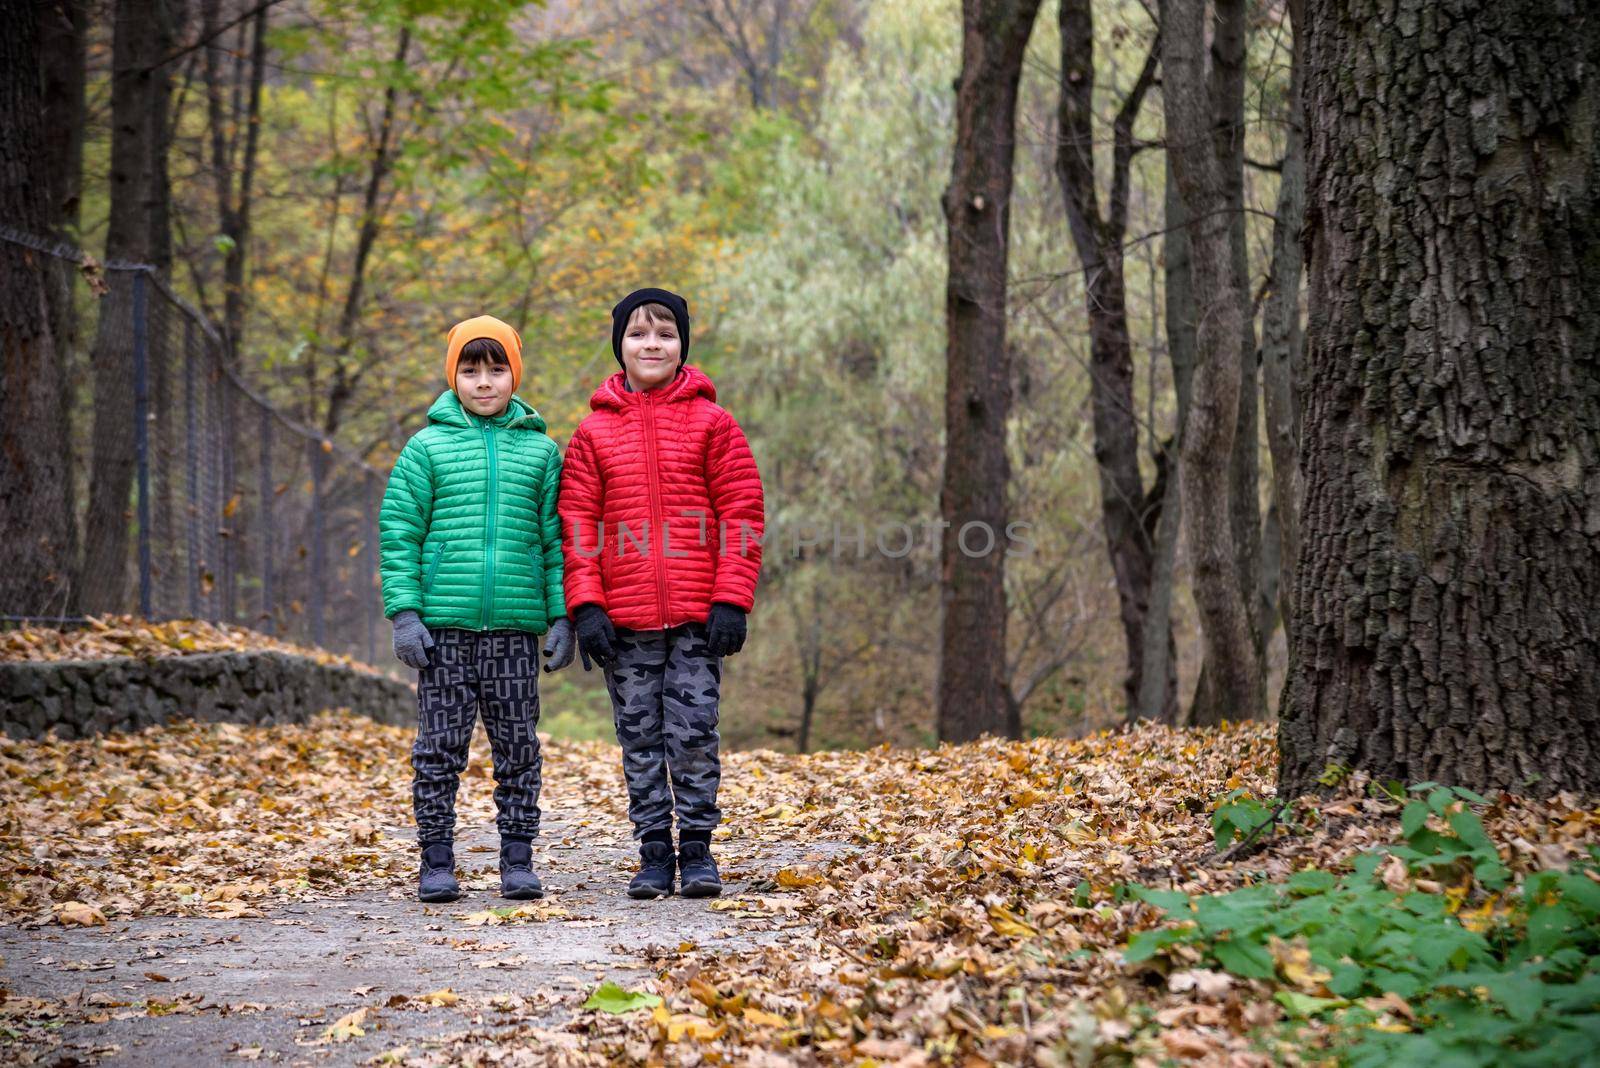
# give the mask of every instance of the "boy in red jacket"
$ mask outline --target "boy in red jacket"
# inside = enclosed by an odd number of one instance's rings
[[[722,889],[709,838],[722,817],[716,799],[720,778],[718,715],[721,658],[741,650],[759,573],[764,520],[761,480],[743,432],[731,415],[715,403],[716,389],[705,373],[687,364],[691,326],[686,300],[669,291],[644,288],[628,295],[613,308],[612,344],[621,368],[591,396],[592,413],[581,423],[567,447],[558,508],[562,522],[566,604],[575,621],[580,652],[603,667],[613,706],[641,865],[627,892],[637,899],[671,894],[677,873],[686,897],[716,896]],[[671,842],[674,811],[679,831],[677,855]]]

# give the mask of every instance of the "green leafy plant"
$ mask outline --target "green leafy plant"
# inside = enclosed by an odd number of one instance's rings
[[[1234,840],[1248,836],[1272,821],[1275,809],[1241,789],[1232,790],[1221,799],[1211,815],[1215,842],[1217,850],[1226,849]]]
[[[1473,791],[1457,787],[1442,787],[1432,783],[1424,783],[1409,789],[1413,793],[1427,792],[1426,800],[1412,800],[1405,805],[1401,815],[1401,831],[1407,845],[1391,847],[1390,852],[1407,862],[1409,867],[1443,876],[1469,868],[1477,882],[1491,890],[1500,889],[1509,882],[1510,874],[1503,864],[1478,815],[1469,809],[1468,804],[1487,804],[1487,799]],[[1430,816],[1436,816],[1446,824],[1447,830],[1429,829]]]
[[[1318,1018],[1335,1026],[1344,1060],[1357,1068],[1383,1068],[1590,1063],[1600,1043],[1600,849],[1567,870],[1540,871],[1515,881],[1470,805],[1488,802],[1470,791],[1422,783],[1401,813],[1402,842],[1359,856],[1346,874],[1308,868],[1283,881],[1200,897],[1135,885],[1127,893],[1163,911],[1178,924],[1134,934],[1124,955],[1131,962],[1146,960],[1180,943],[1200,949],[1209,963],[1238,976],[1278,984],[1274,997],[1293,1019]],[[1428,891],[1394,878],[1389,858],[1401,859],[1408,874],[1424,877]]]

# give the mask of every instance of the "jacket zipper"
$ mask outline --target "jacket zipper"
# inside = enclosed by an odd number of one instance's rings
[[[430,562],[427,567],[423,583],[423,590],[424,594],[430,591],[440,564],[445,543],[441,540],[434,545]]]
[[[484,540],[484,580],[482,602],[482,618],[480,630],[487,630],[492,616],[494,552],[494,538],[497,515],[497,491],[496,452],[492,428],[486,421],[482,426],[488,462],[488,476],[486,520]]]
[[[660,511],[659,484],[659,470],[657,465],[654,408],[654,398],[652,392],[646,392],[644,396],[646,459],[648,470],[651,534],[651,545],[659,538],[663,552],[651,551],[654,556],[661,629],[666,629],[668,625],[667,584],[664,554],[666,538]]]

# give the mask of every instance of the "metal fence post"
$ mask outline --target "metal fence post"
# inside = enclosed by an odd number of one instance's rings
[[[193,348],[193,326],[186,320],[184,330],[184,385],[186,424],[187,567],[188,605],[190,618],[200,618],[199,509],[199,490],[196,411],[196,384]]]
[[[323,511],[324,451],[324,441],[314,441],[310,444],[313,485],[312,516],[313,529],[312,582],[313,640],[315,645],[325,648],[325,549],[325,527]]]
[[[222,592],[222,620],[231,623],[237,622],[236,575],[238,556],[236,549],[239,519],[238,507],[241,502],[235,500],[236,493],[234,458],[235,409],[232,385],[221,371],[221,357],[219,356],[218,376],[221,382],[220,389],[222,421],[218,438],[222,453],[222,508],[217,518],[222,536],[220,548]]]
[[[376,645],[376,619],[380,613],[378,571],[377,567],[380,532],[377,519],[378,509],[375,504],[376,479],[370,472],[363,480],[367,498],[365,510],[368,518],[367,546],[363,603],[367,624],[367,661],[372,664],[377,664]]]
[[[273,605],[273,555],[275,543],[275,533],[273,509],[272,450],[272,425],[271,410],[263,405],[260,410],[260,454],[259,493],[262,522],[261,549],[262,572],[261,615],[263,628],[270,634],[274,630]]]
[[[132,291],[135,443],[137,471],[138,558],[139,568],[139,601],[141,617],[148,619],[152,614],[151,582],[150,493],[148,425],[149,420],[148,357],[148,319],[146,303],[146,273],[142,270],[132,273]]]

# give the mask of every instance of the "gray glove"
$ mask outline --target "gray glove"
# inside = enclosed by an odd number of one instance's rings
[[[403,610],[393,617],[393,646],[395,654],[400,661],[413,669],[421,670],[427,667],[430,659],[429,652],[434,646],[434,639],[415,610]]]
[[[542,651],[547,660],[543,671],[552,672],[560,670],[570,665],[574,659],[575,645],[573,627],[569,617],[561,616],[551,625]]]

